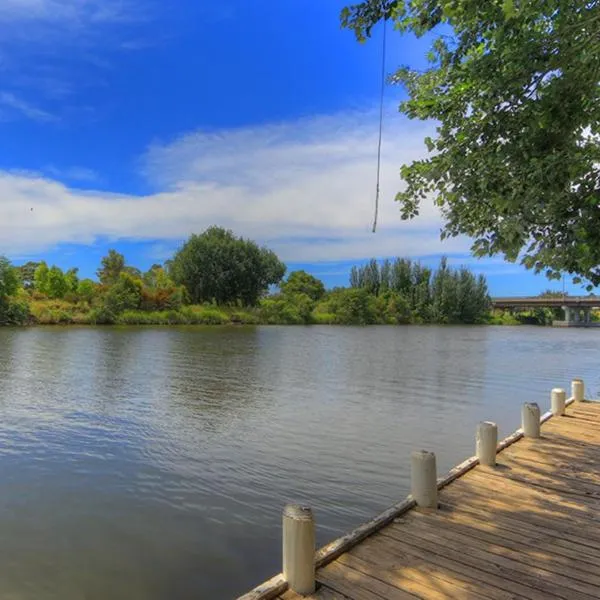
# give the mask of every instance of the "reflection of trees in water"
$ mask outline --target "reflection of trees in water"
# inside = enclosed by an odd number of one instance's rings
[[[17,350],[14,348],[19,345],[24,338],[21,331],[5,328],[0,331],[0,405],[5,405],[11,395],[17,373],[20,365],[22,366],[17,357]]]

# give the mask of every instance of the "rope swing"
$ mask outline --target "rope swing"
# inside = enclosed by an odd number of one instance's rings
[[[384,102],[385,88],[386,55],[387,21],[384,17],[383,28],[382,55],[381,76],[380,106],[379,117],[379,136],[378,141],[377,164],[376,190],[375,201],[375,208],[372,232],[375,233],[377,228],[379,209],[380,188],[381,170],[381,155],[382,145],[383,123]]]

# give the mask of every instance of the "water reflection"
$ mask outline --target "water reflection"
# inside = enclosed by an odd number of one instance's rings
[[[316,509],[321,544],[403,496],[408,490],[408,453],[417,446],[437,451],[441,469],[447,469],[472,453],[475,424],[482,419],[496,419],[503,435],[517,427],[521,401],[537,399],[545,408],[551,386],[568,385],[572,376],[583,376],[592,392],[598,392],[597,353],[600,346],[600,332],[527,328],[404,327],[352,328],[306,328],[43,328],[0,331],[0,529],[0,598],[73,599],[230,598],[278,569],[280,508],[287,501],[307,501]]]

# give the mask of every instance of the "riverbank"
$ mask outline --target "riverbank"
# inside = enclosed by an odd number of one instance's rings
[[[32,300],[26,307],[27,317],[19,323],[26,326],[47,325],[154,325],[162,326],[185,325],[390,325],[444,325],[459,325],[465,323],[455,322],[440,322],[426,321],[414,315],[404,315],[401,319],[376,311],[365,314],[361,311],[336,313],[322,311],[319,306],[312,310],[300,312],[288,304],[268,298],[255,307],[244,308],[212,305],[193,305],[183,306],[176,309],[156,311],[128,310],[116,315],[111,315],[85,302],[72,303],[62,300]],[[472,324],[481,325],[504,326],[534,325],[549,326],[553,323],[549,320],[531,312],[515,313],[494,311]]]

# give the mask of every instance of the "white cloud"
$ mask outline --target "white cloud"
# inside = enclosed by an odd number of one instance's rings
[[[57,119],[54,115],[26,101],[20,97],[10,92],[0,92],[0,109],[5,119],[12,119],[15,115],[22,116],[35,121],[44,122],[56,121]],[[5,112],[8,108],[8,114]]]
[[[119,21],[130,18],[129,3],[119,0],[0,0],[0,21],[11,22],[25,22],[42,21],[55,23],[60,22],[67,22],[79,24]]]
[[[400,185],[398,170],[401,163],[421,156],[426,127],[394,116],[388,119],[383,151],[381,212],[378,233],[371,234],[376,166],[376,120],[371,113],[351,113],[228,131],[190,133],[168,144],[154,144],[143,159],[144,171],[157,188],[156,193],[144,196],[118,195],[72,189],[50,179],[15,173],[0,173],[0,252],[19,253],[38,251],[62,243],[91,243],[100,237],[173,243],[216,223],[268,244],[286,261],[339,261],[375,256],[410,255],[467,252],[469,241],[459,238],[442,243],[438,239],[441,220],[438,211],[429,203],[424,206],[420,218],[403,223],[393,198]]]
[[[48,165],[43,171],[54,178],[61,180],[85,182],[90,183],[98,183],[101,179],[100,175],[95,171],[85,167],[75,166],[64,168],[58,168],[53,165]]]

